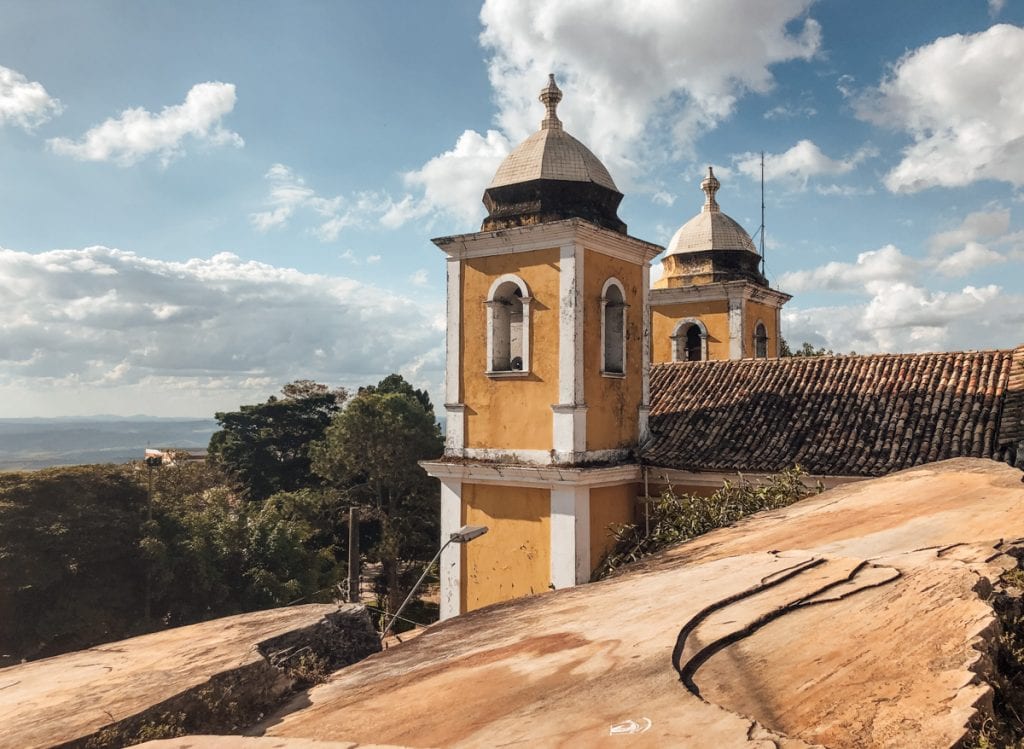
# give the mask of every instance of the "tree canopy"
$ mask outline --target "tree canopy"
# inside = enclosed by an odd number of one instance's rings
[[[241,406],[239,411],[215,413],[215,417],[222,428],[212,435],[209,446],[209,459],[234,479],[250,499],[262,500],[278,492],[290,492],[319,485],[318,477],[313,474],[308,450],[310,443],[322,437],[331,419],[341,408],[347,396],[345,389],[331,389],[325,385],[306,380],[299,380],[284,386],[281,399],[272,395],[265,403]]]

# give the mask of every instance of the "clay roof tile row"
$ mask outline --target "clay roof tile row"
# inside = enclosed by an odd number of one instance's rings
[[[1024,439],[1024,346],[1014,350],[856,356],[800,357],[780,359],[667,363],[651,366],[651,439],[642,450],[645,461],[659,466],[691,470],[734,470],[752,472],[773,472],[797,465],[814,474],[873,476],[951,457],[985,457],[1002,459]]]

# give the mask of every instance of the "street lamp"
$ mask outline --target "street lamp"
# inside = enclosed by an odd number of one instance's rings
[[[448,546],[452,543],[465,544],[488,532],[487,526],[471,525],[465,525],[458,530],[450,534],[449,539],[444,543],[424,570],[422,574],[381,634],[382,643],[388,632],[394,624],[421,584],[434,564]]]

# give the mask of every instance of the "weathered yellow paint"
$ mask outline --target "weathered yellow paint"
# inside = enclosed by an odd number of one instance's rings
[[[639,485],[631,483],[617,486],[594,488],[590,489],[590,556],[592,569],[596,569],[603,557],[614,546],[614,539],[609,530],[610,525],[620,525],[636,522],[636,497],[640,494]]]
[[[635,444],[638,436],[638,409],[642,399],[643,274],[647,270],[641,265],[584,250],[584,399],[588,407],[586,450],[612,449]],[[625,289],[626,315],[626,356],[625,377],[609,377],[601,374],[603,355],[602,344],[601,293],[606,280],[617,277]]]
[[[463,309],[461,351],[461,389],[466,407],[465,442],[467,446],[503,450],[548,450],[552,448],[552,404],[558,403],[559,279],[559,249],[550,249],[463,260],[461,290]],[[530,310],[530,372],[522,377],[492,378],[485,374],[488,367],[486,346],[487,336],[485,299],[493,281],[507,272],[516,274],[527,284],[533,299]]]
[[[548,489],[476,484],[462,484],[462,523],[489,527],[488,533],[461,547],[461,608],[463,613],[494,603],[522,596],[547,592],[550,582],[550,493]]]
[[[744,306],[744,357],[754,357],[756,352],[754,338],[756,326],[759,321],[764,323],[768,337],[767,344],[767,352],[768,358],[776,358],[776,353],[779,333],[776,322],[776,307],[760,303],[748,301]]]
[[[728,303],[725,299],[718,301],[698,301],[656,306],[651,306],[651,330],[652,340],[651,351],[652,363],[659,363],[673,360],[671,338],[679,321],[688,318],[699,318],[707,328],[708,334],[707,344],[708,358],[712,360],[729,360],[729,334]]]

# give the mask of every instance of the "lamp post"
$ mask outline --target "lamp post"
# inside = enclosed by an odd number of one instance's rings
[[[383,641],[403,610],[410,601],[434,564],[439,558],[443,552],[451,543],[465,544],[488,532],[487,526],[467,525],[450,534],[449,540],[444,543],[424,570],[422,574],[381,634],[381,641]]]

